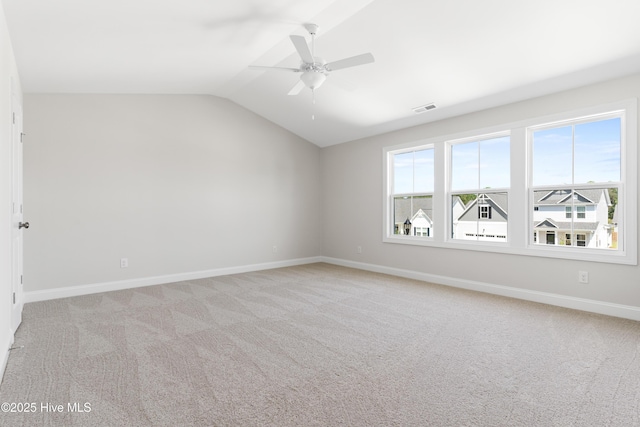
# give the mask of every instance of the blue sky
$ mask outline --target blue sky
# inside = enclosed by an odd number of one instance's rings
[[[394,155],[394,194],[434,192],[434,149],[428,149]]]
[[[533,144],[533,185],[547,185],[578,184],[592,182],[614,182],[620,180],[621,132],[621,123],[619,118],[615,118],[581,124],[538,131],[534,133]]]
[[[621,133],[621,123],[620,118],[609,119],[542,130],[533,133],[533,186],[549,185],[580,184],[591,182],[605,183],[620,181]],[[451,145],[451,187],[453,191],[463,192],[488,188],[508,188],[510,184],[510,137],[505,136],[495,138]],[[431,148],[394,155],[394,194],[415,193],[429,193],[434,191],[434,150]]]
[[[490,188],[508,188],[510,184],[510,140],[508,136],[453,145],[451,149],[452,166],[451,181],[451,187],[454,191]]]

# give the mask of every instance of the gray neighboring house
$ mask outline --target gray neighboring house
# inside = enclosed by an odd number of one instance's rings
[[[507,193],[480,193],[476,199],[469,202],[460,214],[454,216],[452,235],[456,239],[489,241],[506,242],[508,222]]]

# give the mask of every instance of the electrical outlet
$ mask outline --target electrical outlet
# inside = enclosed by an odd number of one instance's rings
[[[120,263],[120,267],[123,268],[128,268],[128,258],[121,258]]]
[[[277,253],[278,251],[278,249],[276,245],[273,245],[272,250],[273,253]]]
[[[363,253],[362,252],[362,248],[361,246],[357,246],[356,251],[359,254]]]
[[[578,274],[578,281],[585,284],[589,282],[588,272],[586,271],[579,271]]]

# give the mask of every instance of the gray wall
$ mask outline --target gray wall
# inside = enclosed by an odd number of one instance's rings
[[[640,75],[633,76],[501,107],[322,149],[323,193],[323,256],[467,280],[640,307],[640,267],[625,265],[587,262],[482,252],[403,245],[382,242],[383,224],[383,147],[391,146],[443,135],[448,135],[626,99],[640,96]],[[588,270],[590,284],[578,284],[577,277],[578,270]],[[356,246],[362,246],[362,254],[356,252]]]
[[[25,131],[25,217],[32,225],[25,237],[25,292],[191,272],[317,256],[321,254],[320,180],[320,149],[313,145],[229,101],[211,96],[139,95],[26,95],[24,103]],[[128,257],[129,267],[121,270],[119,260]]]
[[[640,96],[640,74],[624,78],[370,138],[320,149],[226,100],[208,96],[27,95],[25,99],[25,130],[28,134],[25,149],[25,213],[32,226],[25,240],[25,292],[197,271],[324,255],[328,257],[504,286],[640,307],[640,267],[492,253],[382,243],[382,148],[441,135],[447,135]],[[578,284],[577,270],[589,271],[589,284]],[[119,258],[129,257],[130,268],[120,269]],[[278,245],[279,253],[273,254],[272,245]]]

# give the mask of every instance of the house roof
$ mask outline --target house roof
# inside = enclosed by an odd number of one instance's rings
[[[416,213],[421,210],[430,218],[432,218],[432,198],[420,197],[395,198],[394,217],[394,223],[403,223],[407,218],[411,220]]]
[[[562,230],[571,230],[572,224],[571,222],[564,222],[554,221],[549,218],[547,218],[541,221],[535,221],[533,224],[534,229],[543,230],[547,229]],[[573,231],[594,231],[598,229],[599,222],[573,222]]]
[[[567,189],[565,190],[551,190],[553,191],[543,190],[534,192],[535,205],[568,205],[572,204],[571,195],[571,190]],[[582,205],[597,204],[604,195],[605,201],[608,205],[611,203],[608,192],[603,189],[582,189],[580,190],[574,190],[577,197],[573,202],[573,205]]]
[[[468,202],[463,212],[461,213],[460,218],[466,215],[477,203],[479,199],[483,197],[491,202],[494,206],[500,210],[500,214],[505,220],[508,216],[508,197],[507,193],[483,193],[478,195],[478,198]]]

